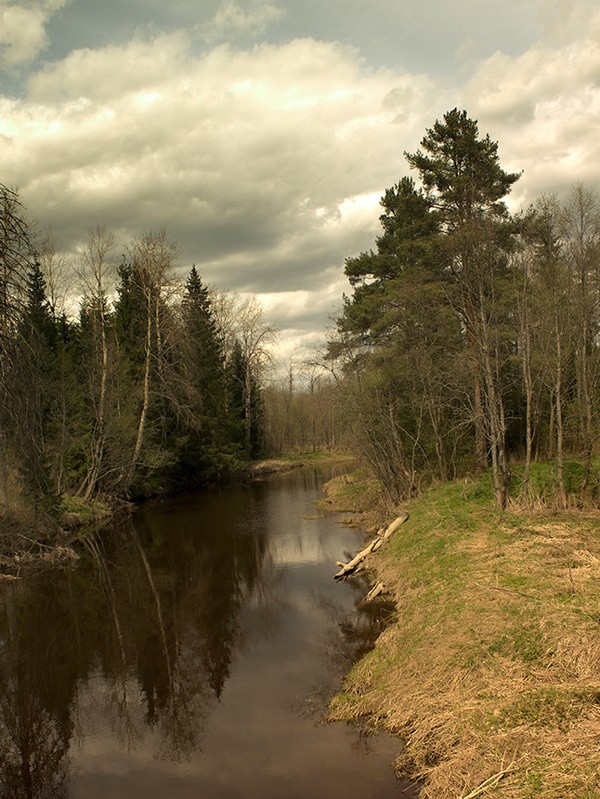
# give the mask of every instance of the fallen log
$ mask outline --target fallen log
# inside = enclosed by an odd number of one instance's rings
[[[351,561],[346,564],[343,564],[337,561],[337,565],[341,565],[341,570],[334,577],[334,579],[342,579],[351,573],[355,571],[360,564],[373,550],[380,539],[375,538],[368,544],[366,548],[359,552]]]
[[[370,553],[378,550],[396,531],[409,517],[409,513],[403,512],[385,529],[382,527],[377,536],[347,564],[338,561],[336,565],[341,567],[339,572],[334,575],[333,579],[339,580],[344,579],[349,575],[356,573],[357,569],[364,560]]]
[[[383,582],[379,581],[380,582],[376,583],[366,595],[362,601],[363,603],[367,603],[371,601],[381,594],[385,590],[385,586]]]
[[[397,530],[402,524],[408,520],[409,516],[408,512],[403,512],[388,526],[383,535],[384,541],[387,541]]]

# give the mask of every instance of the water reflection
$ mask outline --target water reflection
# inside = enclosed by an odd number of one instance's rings
[[[348,672],[352,665],[373,648],[378,637],[388,625],[394,613],[394,604],[381,600],[360,606],[361,610],[359,615],[348,610],[346,606],[324,595],[316,595],[315,600],[316,604],[321,607],[329,620],[321,634],[324,652],[324,659],[329,663],[329,673],[333,679]],[[362,581],[355,581],[353,585],[355,589],[357,605],[368,591],[368,586]],[[328,695],[331,696],[331,686],[327,686]]]
[[[57,618],[55,597],[37,594],[32,601],[40,604],[38,617],[41,625],[39,631],[21,622],[28,610],[28,602],[21,603],[15,591],[6,591],[3,604],[2,647],[0,653],[0,769],[4,790],[3,796],[28,799],[66,796],[67,765],[65,760],[73,730],[70,708],[74,693],[74,678],[68,669],[61,669],[56,657],[58,647],[63,643],[68,644],[59,630],[57,639],[50,630]]]
[[[149,506],[127,523],[87,538],[78,566],[70,571],[60,570],[2,588],[0,628],[0,777],[3,797],[35,799],[70,796],[69,761],[81,747],[89,751],[118,744],[124,752],[152,747],[154,759],[176,763],[200,756],[210,718],[220,704],[236,661],[259,640],[274,641],[256,663],[245,667],[248,681],[260,676],[271,682],[253,690],[266,694],[289,691],[290,674],[315,671],[313,643],[327,641],[329,662],[345,665],[375,633],[380,622],[364,616],[359,630],[350,605],[338,606],[317,588],[330,576],[332,553],[328,552],[331,522],[304,521],[308,491],[316,494],[320,477],[311,472],[296,477]],[[244,677],[238,673],[232,696]],[[271,676],[281,669],[281,685]]]

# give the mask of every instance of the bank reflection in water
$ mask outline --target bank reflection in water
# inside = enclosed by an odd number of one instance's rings
[[[250,639],[276,637],[284,651],[302,626],[314,623],[308,611],[300,622],[298,607],[311,606],[330,620],[319,632],[328,642],[330,656],[341,657],[356,645],[352,613],[336,608],[317,592],[326,572],[291,579],[289,573],[324,558],[322,537],[302,534],[307,491],[317,493],[316,476],[307,475],[284,481],[228,490],[224,496],[216,492],[146,508],[125,524],[87,538],[79,565],[70,571],[56,571],[4,587],[0,636],[0,778],[3,797],[70,797],[69,777],[70,761],[83,746],[91,758],[101,758],[103,747],[114,751],[115,740],[125,753],[142,748],[146,757],[177,763],[198,755],[203,745],[208,718],[218,705],[234,664]]]

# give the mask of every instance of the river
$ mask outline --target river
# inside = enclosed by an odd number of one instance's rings
[[[338,686],[340,675],[381,630],[380,614],[355,610],[362,589],[332,581],[336,562],[362,543],[358,532],[340,525],[335,516],[316,517],[314,503],[326,472],[306,469],[240,486],[204,492],[143,506],[131,519],[89,537],[75,568],[53,570],[3,586],[0,631],[0,777],[1,797],[92,799],[339,799],[387,799],[411,796],[394,777],[391,765],[400,743],[384,735],[366,736],[357,726],[318,723],[323,697]]]

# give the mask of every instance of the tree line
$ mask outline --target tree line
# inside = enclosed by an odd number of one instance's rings
[[[118,262],[114,237],[101,227],[91,232],[79,253],[70,295],[79,297],[77,318],[65,312],[64,265],[51,240],[39,240],[28,223],[17,194],[0,183],[0,511],[5,518],[18,506],[50,511],[64,494],[89,499],[103,495],[141,497],[196,482],[218,479],[258,455],[346,447],[350,437],[395,502],[410,496],[432,479],[452,479],[475,469],[490,468],[496,505],[503,509],[512,498],[524,502],[549,501],[557,507],[597,501],[600,491],[595,452],[600,430],[597,411],[600,400],[600,202],[594,192],[578,184],[564,202],[545,194],[526,210],[510,214],[504,201],[521,174],[506,172],[500,164],[497,145],[464,110],[452,109],[427,130],[418,150],[404,155],[418,178],[404,177],[382,196],[381,232],[372,249],[346,259],[345,272],[351,284],[324,359],[313,357],[275,384],[265,386],[265,369],[274,333],[257,301],[207,289],[194,266],[183,285],[176,277],[177,248],[163,232],[151,232],[130,241]],[[540,479],[539,463],[546,464],[545,481]]]
[[[164,232],[150,232],[130,241],[118,262],[114,235],[100,227],[90,233],[79,253],[69,294],[79,298],[76,319],[66,313],[60,258],[50,238],[42,241],[28,222],[17,193],[0,184],[0,514],[6,519],[32,507],[41,515],[55,508],[63,494],[90,500],[102,495],[141,497],[193,483],[217,479],[262,453],[264,446],[264,367],[274,333],[256,299],[208,290],[194,265],[183,284],[176,276],[177,249]]]
[[[381,230],[373,249],[348,258],[344,267],[353,291],[347,296],[328,350],[329,365],[337,370],[356,444],[395,501],[406,498],[431,479],[450,479],[477,468],[490,468],[496,505],[503,509],[512,497],[524,502],[549,501],[556,507],[599,500],[599,477],[593,456],[600,433],[598,410],[600,398],[600,204],[596,193],[579,184],[562,203],[553,195],[542,195],[530,208],[510,215],[504,200],[521,174],[507,172],[500,166],[497,143],[479,133],[478,123],[456,108],[428,129],[417,152],[404,154],[419,183],[406,176],[383,194]],[[534,462],[549,464],[544,486],[535,483]]]
[[[346,450],[352,443],[347,435],[339,389],[329,373],[322,368],[320,357],[306,353],[305,359],[289,362],[284,376],[270,382],[265,388],[264,396],[265,418],[265,439],[267,452],[273,456],[339,451]]]

